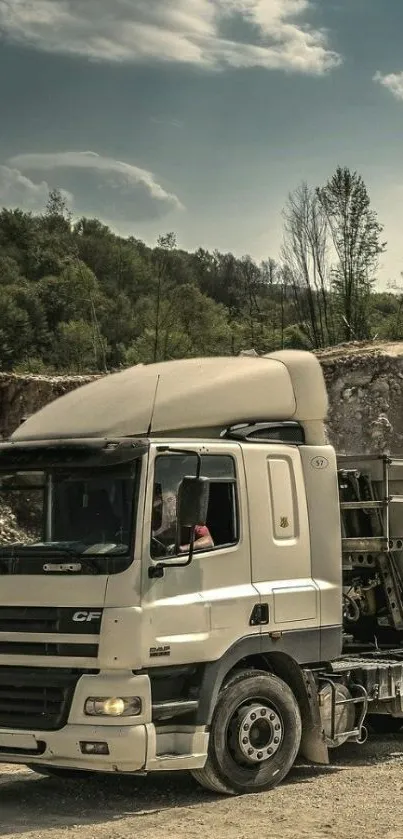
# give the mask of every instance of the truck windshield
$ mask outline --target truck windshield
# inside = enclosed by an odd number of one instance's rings
[[[82,470],[16,471],[8,473],[0,472],[0,561],[4,564],[4,559],[18,557],[25,564],[24,559],[33,558],[40,554],[45,557],[49,554],[64,555],[126,559],[126,568],[130,561],[130,557],[133,533],[134,503],[139,463],[135,462],[123,468],[93,469],[89,474]],[[116,570],[123,569],[120,561]]]

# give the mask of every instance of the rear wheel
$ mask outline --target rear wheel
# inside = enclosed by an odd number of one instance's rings
[[[77,780],[85,777],[88,779],[92,773],[88,771],[71,769],[60,767],[55,767],[42,765],[30,764],[28,768],[40,775],[48,777],[54,777],[69,780],[67,779]]]
[[[225,686],[220,693],[211,726],[207,761],[204,768],[191,772],[196,780],[204,787],[217,793],[230,794],[254,793],[271,789],[284,779],[293,765],[299,749],[301,738],[301,719],[298,704],[290,688],[279,678],[263,671],[248,670],[237,674]]]

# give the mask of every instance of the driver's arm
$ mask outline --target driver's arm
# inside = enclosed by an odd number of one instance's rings
[[[194,550],[198,550],[207,549],[214,547],[214,542],[207,526],[196,526],[195,533]],[[190,545],[189,544],[185,545],[180,545],[180,552],[186,553],[190,550]]]

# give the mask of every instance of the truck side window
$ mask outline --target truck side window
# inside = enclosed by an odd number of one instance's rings
[[[194,455],[185,455],[167,454],[156,457],[154,481],[153,514],[151,549],[151,556],[155,558],[166,553],[174,555],[177,535],[177,527],[176,508],[178,487],[183,477],[196,474],[196,459]],[[207,550],[213,550],[236,544],[239,537],[238,513],[235,463],[232,457],[227,455],[204,455],[202,459],[202,474],[210,479],[210,500],[206,526],[215,545]],[[189,533],[178,534],[180,544],[188,544]]]

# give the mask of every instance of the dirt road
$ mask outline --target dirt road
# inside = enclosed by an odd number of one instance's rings
[[[26,770],[5,766],[0,768],[0,836],[19,839],[134,839],[203,839],[207,836],[216,839],[313,839],[380,839],[403,839],[403,736],[394,735],[383,740],[373,739],[362,747],[355,746],[343,747],[330,767],[324,769],[298,765],[285,784],[270,793],[233,799],[215,797],[200,791],[188,776],[137,778],[104,778],[64,782],[42,778]]]

